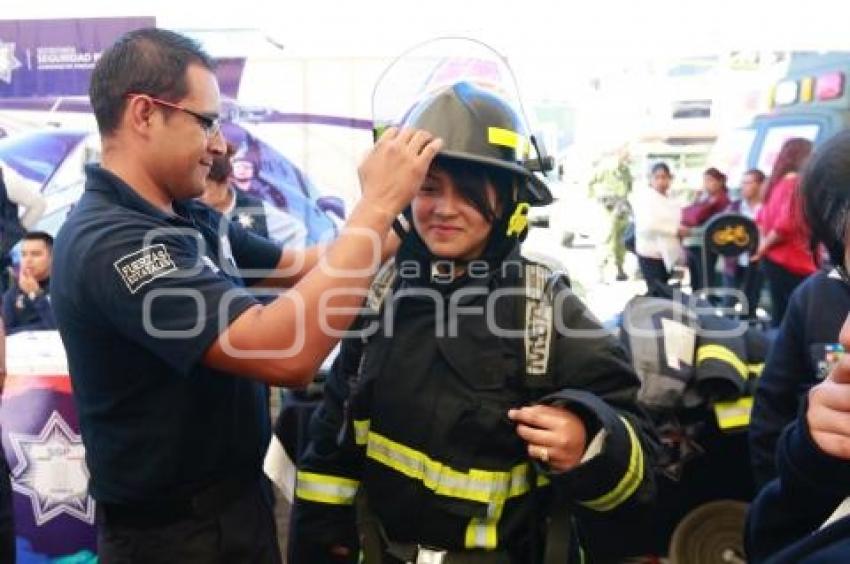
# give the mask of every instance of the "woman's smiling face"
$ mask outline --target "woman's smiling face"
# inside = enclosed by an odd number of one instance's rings
[[[413,222],[416,230],[432,254],[443,259],[469,261],[479,258],[485,249],[493,224],[464,195],[453,176],[438,165],[433,165],[418,193],[412,201]],[[498,216],[496,190],[488,180],[485,184],[487,200]]]

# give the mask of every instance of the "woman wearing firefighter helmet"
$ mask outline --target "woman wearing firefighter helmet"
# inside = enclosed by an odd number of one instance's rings
[[[528,207],[552,202],[548,187],[529,168],[536,146],[520,113],[494,90],[461,79],[431,91],[403,115],[401,126],[421,128],[441,137],[445,143],[405,216],[408,224],[395,260],[382,269],[371,289],[355,336],[345,340],[325,388],[325,399],[311,420],[309,446],[299,465],[291,560],[295,562],[354,561],[362,549],[366,562],[565,562],[580,555],[577,525],[603,517],[633,518],[653,495],[649,426],[634,401],[639,383],[618,343],[603,331],[559,275],[520,256],[520,243],[526,235]]]

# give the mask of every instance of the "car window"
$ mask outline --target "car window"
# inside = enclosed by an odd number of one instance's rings
[[[800,123],[791,125],[780,125],[769,127],[766,131],[757,163],[758,168],[768,175],[772,169],[775,161],[784,142],[789,139],[798,137],[807,139],[814,142],[817,137],[820,130],[820,125],[813,123]]]
[[[0,140],[0,161],[12,168],[27,179],[43,184],[53,173],[69,152],[82,138],[82,134],[77,135],[48,132],[36,132]]]
[[[83,183],[85,178],[84,167],[86,163],[87,149],[83,143],[80,143],[69,153],[43,190],[43,194],[48,197],[52,196],[67,190],[71,187]],[[81,196],[81,187],[78,188]]]

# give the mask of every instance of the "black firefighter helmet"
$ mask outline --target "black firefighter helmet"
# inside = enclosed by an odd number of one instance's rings
[[[520,114],[500,97],[491,92],[469,82],[461,81],[446,87],[422,99],[409,110],[402,121],[401,126],[423,129],[442,139],[444,143],[439,155],[446,158],[469,161],[500,168],[512,172],[525,181],[520,183],[517,200],[533,206],[549,205],[553,200],[549,187],[532,171],[536,166],[539,171],[543,169],[543,158],[538,152],[538,146],[529,133],[524,120]],[[532,150],[537,154],[532,158]]]

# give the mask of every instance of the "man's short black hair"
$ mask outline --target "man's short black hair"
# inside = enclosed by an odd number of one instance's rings
[[[666,176],[672,176],[669,166],[663,162],[656,162],[651,168],[650,175],[654,175],[659,172],[663,172]]]
[[[746,176],[748,175],[753,177],[756,181],[761,184],[766,180],[766,175],[759,168],[753,168],[748,170],[743,174]]]
[[[214,69],[214,62],[196,41],[171,31],[153,28],[143,28],[126,33],[104,52],[95,67],[90,81],[89,96],[101,136],[109,135],[117,129],[127,101],[126,96],[130,93],[142,93],[174,103],[189,94],[186,73],[189,64],[198,64],[210,70]]]
[[[43,241],[46,245],[48,249],[52,251],[53,246],[54,242],[54,238],[49,234],[45,232],[41,231],[29,231],[22,236],[22,241]]]

